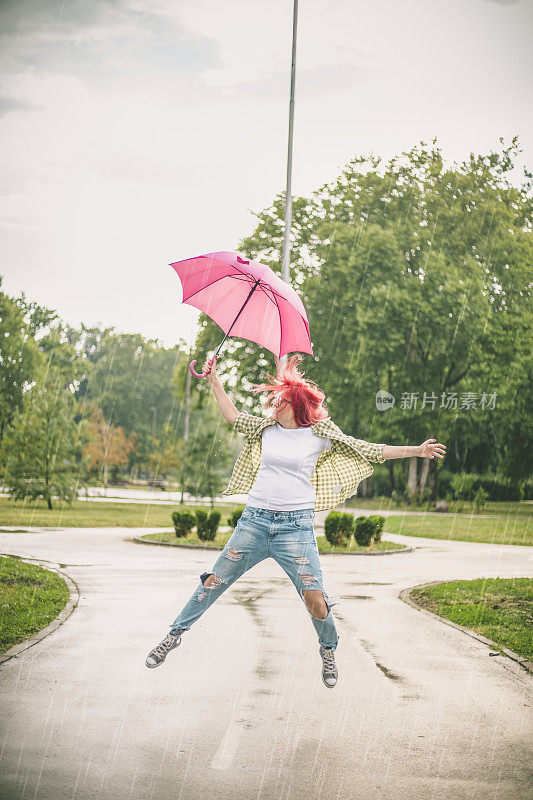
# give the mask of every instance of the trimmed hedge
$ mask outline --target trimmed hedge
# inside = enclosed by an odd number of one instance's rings
[[[189,535],[196,523],[196,518],[194,514],[189,511],[181,512],[177,511],[172,513],[171,517],[174,525],[176,536],[179,538]]]
[[[381,536],[385,520],[383,516],[375,514],[377,515],[370,515],[368,518],[374,526],[374,531],[373,538],[375,542],[381,542]]]
[[[227,518],[227,523],[230,527],[235,528],[244,510],[244,507],[238,508],[234,510],[231,516]]]
[[[176,510],[171,516],[176,534],[179,539],[190,534],[196,524],[198,538],[203,541],[211,541],[215,539],[221,516],[219,511],[214,510],[208,515],[206,511],[202,509],[198,509],[194,514],[189,511],[180,512]]]
[[[368,547],[373,539],[376,543],[381,541],[381,535],[385,520],[383,516],[377,514],[366,517],[355,517],[351,513],[331,511],[325,519],[325,537],[331,545],[337,547],[346,547],[353,535],[358,545],[364,547]]]
[[[213,510],[208,516],[206,511],[202,509],[198,509],[196,512],[197,528],[197,535],[200,540],[205,541],[211,541],[215,539],[221,516],[221,512]]]
[[[342,547],[347,545],[353,531],[353,522],[354,518],[352,514],[343,512],[331,511],[326,518],[325,523],[325,536],[328,542],[333,546]]]

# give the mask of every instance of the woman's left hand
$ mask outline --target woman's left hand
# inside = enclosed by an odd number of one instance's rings
[[[420,445],[420,451],[419,455],[422,457],[434,458],[435,456],[439,458],[443,458],[446,450],[446,446],[440,443],[437,443],[435,439],[429,439]]]

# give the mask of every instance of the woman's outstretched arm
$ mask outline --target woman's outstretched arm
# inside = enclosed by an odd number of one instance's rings
[[[237,409],[232,402],[226,393],[221,384],[216,373],[216,357],[204,361],[203,372],[208,373],[206,378],[211,387],[221,413],[225,420],[232,425],[239,413]]]
[[[384,445],[383,450],[383,459],[391,459],[418,456],[418,457],[439,458],[443,458],[447,447],[441,443],[437,443],[435,439],[429,439],[418,446],[398,446]]]

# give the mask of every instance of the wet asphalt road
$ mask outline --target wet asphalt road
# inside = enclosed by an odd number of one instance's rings
[[[340,636],[337,654],[340,681],[332,691],[323,686],[315,630],[292,584],[274,561],[263,562],[234,584],[196,624],[162,666],[151,671],[143,664],[148,651],[159,641],[218,553],[137,545],[127,541],[132,529],[74,529],[35,533],[0,533],[0,552],[40,559],[62,567],[80,588],[80,605],[52,635],[0,666],[0,798],[6,800],[146,800],[150,798],[240,800],[427,800],[524,800],[531,795],[531,678],[520,666],[481,643],[403,603],[398,596],[403,588],[434,580],[532,575],[532,549],[385,535],[415,547],[415,552],[373,557],[324,556],[322,560],[326,591],[340,603],[333,608]]]

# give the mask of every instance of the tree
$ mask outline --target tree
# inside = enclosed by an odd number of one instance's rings
[[[57,497],[70,503],[76,498],[81,450],[77,437],[77,428],[74,420],[75,404],[72,390],[65,385],[61,371],[56,367],[50,367],[24,396],[21,409],[16,409],[12,424],[7,428],[2,445],[2,454],[6,464],[4,483],[12,497],[21,500],[43,498],[51,511],[53,498]]]
[[[511,144],[487,155],[472,155],[460,165],[446,166],[435,139],[430,147],[423,142],[386,163],[376,156],[357,156],[348,163],[336,180],[318,189],[310,198],[296,198],[291,283],[298,289],[307,311],[314,351],[301,365],[326,393],[327,409],[343,430],[352,435],[376,441],[417,443],[431,436],[448,443],[448,453],[461,452],[460,463],[449,457],[451,469],[469,469],[473,460],[488,470],[508,466],[532,448],[532,441],[520,444],[516,435],[527,408],[509,393],[509,375],[518,384],[523,371],[513,367],[530,348],[531,318],[527,311],[531,299],[533,260],[531,174],[518,188],[508,179],[519,147],[515,136]],[[249,394],[250,382],[260,382],[275,363],[271,353],[248,341],[229,338],[217,369],[240,405],[260,414],[260,399]],[[263,261],[280,273],[284,199],[280,196],[258,216],[257,228],[238,248],[247,256]],[[477,416],[465,410],[441,407],[443,393],[464,392],[502,392],[507,418],[516,420],[504,446],[498,433],[498,409],[485,409]],[[411,461],[411,484],[414,495],[422,491],[428,478],[435,498],[440,461]],[[204,314],[195,352],[199,363],[221,338],[220,329]],[[376,391],[387,390],[397,398],[394,407],[382,413],[376,410]],[[400,402],[405,393],[419,398],[417,408],[409,408]],[[208,391],[201,380],[193,384],[196,394]],[[482,436],[482,429],[494,431],[494,442]],[[525,380],[520,385],[522,394],[528,390]]]
[[[148,460],[148,466],[156,481],[159,476],[165,478],[169,475],[176,479],[182,466],[183,461],[180,452],[181,440],[177,436],[173,428],[167,424],[163,430],[162,439],[154,439],[154,449]]]
[[[16,301],[0,290],[0,444],[3,437],[6,426],[10,423],[16,410],[21,407],[24,392],[33,381],[42,361],[42,357],[34,340],[31,327]],[[0,275],[0,287],[2,281]]]
[[[103,467],[105,495],[107,495],[108,477],[108,471],[109,467],[127,463],[128,459],[128,453],[133,449],[136,439],[135,433],[127,437],[123,428],[110,425],[106,420],[101,409],[95,406],[91,410],[89,419],[85,421],[84,430],[87,440],[84,451],[89,468]]]
[[[206,408],[202,420],[197,422],[191,429],[191,434],[187,442],[181,441],[178,453],[181,460],[181,470],[179,476],[179,481],[182,495],[181,502],[185,491],[197,496],[209,496],[213,506],[213,498],[222,489],[226,479],[225,472],[230,464],[232,452],[228,439],[226,424],[221,418],[218,410],[214,409],[212,397]]]
[[[123,427],[127,435],[137,433],[136,448],[129,453],[129,468],[136,464],[146,464],[153,450],[152,431],[152,406],[157,408],[158,428],[155,439],[160,438],[160,426],[170,424],[176,431],[179,423],[181,404],[173,392],[172,377],[181,357],[180,345],[170,348],[162,348],[156,340],[147,340],[139,334],[125,334],[113,332],[111,328],[101,332],[96,329],[84,329],[81,343],[87,360],[86,374],[80,384],[77,395],[81,403],[91,403],[101,408],[107,421],[114,426]]]

